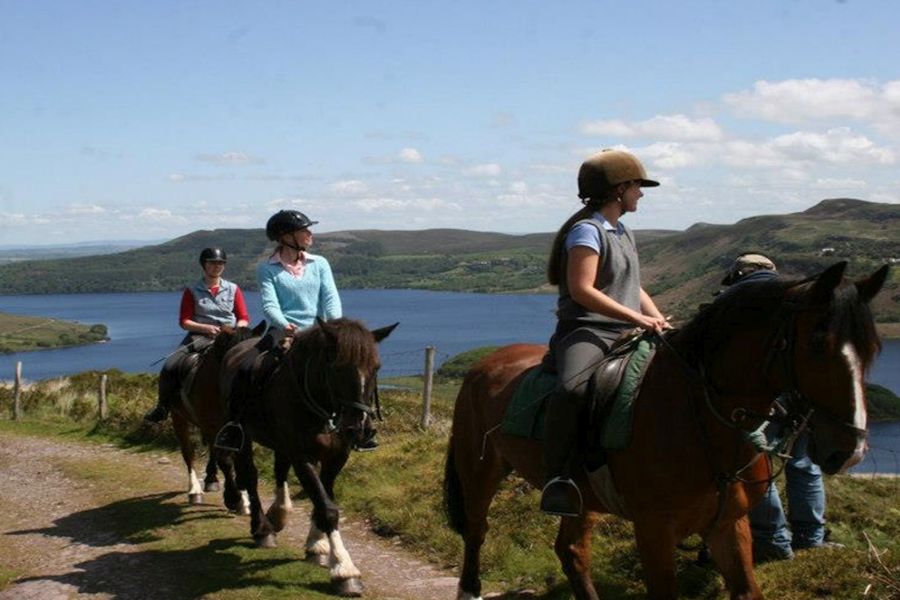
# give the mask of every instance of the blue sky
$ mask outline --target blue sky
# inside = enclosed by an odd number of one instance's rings
[[[51,244],[100,240],[167,239],[199,229],[260,227],[275,209],[298,208],[321,222],[318,231],[452,227],[517,233],[554,230],[577,206],[575,175],[583,158],[604,147],[635,151],[662,186],[647,192],[638,213],[626,217],[632,227],[682,229],[696,222],[731,223],[750,215],[803,211],[824,198],[846,196],[881,202],[900,203],[900,41],[900,2],[867,0],[617,2],[599,1],[449,1],[269,2],[0,0],[0,244]]]

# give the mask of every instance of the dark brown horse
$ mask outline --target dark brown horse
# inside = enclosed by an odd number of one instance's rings
[[[338,528],[339,510],[335,502],[334,482],[347,460],[353,443],[362,438],[365,422],[377,412],[377,377],[380,361],[377,343],[388,336],[398,324],[371,331],[358,321],[342,318],[317,324],[294,335],[287,350],[247,406],[244,419],[246,441],[236,456],[237,484],[249,493],[252,535],[258,546],[271,547],[275,545],[275,533],[284,527],[290,502],[286,481],[288,471],[292,467],[313,505],[311,527],[307,541],[307,556],[330,568],[332,584],[337,594],[358,597],[363,589],[360,574],[343,544]],[[253,462],[252,441],[273,449],[275,456],[276,500],[267,513],[263,513],[257,487],[257,470]],[[225,359],[223,382],[240,366],[249,341],[230,351]]]
[[[217,467],[222,470],[225,479],[224,502],[230,510],[248,513],[247,503],[241,496],[236,486],[235,474],[232,457],[229,453],[215,449],[212,444],[215,435],[224,422],[224,405],[219,395],[219,378],[222,361],[227,351],[242,341],[261,334],[265,327],[264,320],[255,329],[222,327],[212,344],[196,357],[196,361],[183,381],[189,387],[181,389],[181,401],[171,408],[172,424],[180,445],[181,453],[188,471],[188,499],[191,504],[202,503],[204,491],[218,491]],[[209,452],[202,488],[194,467],[195,450],[191,438],[191,433],[194,428],[199,428],[202,442]]]
[[[591,577],[590,550],[592,529],[600,513],[614,512],[632,520],[649,598],[676,598],[675,546],[694,532],[702,535],[733,599],[762,598],[753,573],[750,531],[746,513],[767,488],[770,466],[747,440],[746,431],[756,429],[769,415],[773,399],[786,392],[792,400],[789,410],[798,418],[812,414],[810,456],[830,475],[858,463],[866,449],[864,375],[880,346],[868,304],[886,279],[887,266],[855,284],[843,279],[846,263],[840,263],[801,283],[778,280],[738,285],[702,311],[681,330],[668,336],[648,369],[636,402],[631,443],[626,449],[608,452],[608,468],[616,493],[601,500],[582,471],[576,480],[584,495],[585,512],[579,518],[562,518],[554,548],[577,599],[598,599]],[[488,508],[501,480],[514,470],[538,488],[544,483],[540,441],[505,435],[497,427],[516,387],[526,371],[540,362],[545,346],[515,345],[500,349],[471,368],[457,397],[446,466],[445,502],[451,527],[463,536],[465,547],[458,599],[480,597],[479,554],[486,533]]]

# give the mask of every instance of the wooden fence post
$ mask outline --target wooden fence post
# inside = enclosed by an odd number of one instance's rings
[[[99,416],[100,420],[106,420],[108,415],[107,395],[106,390],[108,377],[106,373],[105,373],[100,376],[98,395],[99,409]]]
[[[433,375],[435,348],[432,345],[425,348],[425,365],[424,376],[423,399],[423,408],[420,426],[424,429],[429,427],[431,420],[431,400],[433,384]]]
[[[17,361],[15,370],[14,389],[14,397],[13,420],[19,420],[21,416],[21,379],[22,365],[21,361]]]

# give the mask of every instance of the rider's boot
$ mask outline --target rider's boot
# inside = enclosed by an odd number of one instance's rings
[[[155,423],[160,423],[166,419],[169,415],[170,409],[177,401],[180,383],[176,375],[168,370],[163,370],[160,374],[158,382],[158,400],[156,405],[152,410],[145,414],[143,418],[147,421]]]
[[[547,480],[542,491],[540,509],[546,513],[559,516],[578,517],[582,512],[582,496],[580,490],[571,478],[573,456],[576,445],[580,407],[569,395],[561,391],[554,394],[548,402],[545,424],[545,438],[543,448],[543,457]]]

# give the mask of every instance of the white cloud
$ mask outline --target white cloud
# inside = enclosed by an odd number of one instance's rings
[[[818,178],[811,186],[817,189],[853,190],[861,190],[867,188],[867,183],[866,181],[849,178],[844,178],[840,179],[836,178]]]
[[[900,133],[900,80],[889,81],[882,85],[867,80],[845,79],[793,79],[781,81],[757,81],[752,89],[724,95],[723,100],[738,116],[758,118],[779,123],[800,123],[815,120],[836,120],[847,119],[869,123],[878,130],[887,133]]]
[[[367,194],[369,190],[368,186],[363,182],[359,180],[343,180],[332,183],[328,186],[328,190],[337,194],[343,194],[354,195]]]
[[[763,142],[755,142],[744,140],[736,140],[726,143],[721,149],[721,158],[727,164],[737,167],[768,167],[783,168],[790,164],[812,167],[824,163],[847,165],[882,165],[893,164],[897,159],[892,149],[885,147],[880,147],[863,135],[856,134],[847,128],[835,128],[822,133],[810,132],[796,132],[775,137]]]
[[[408,147],[402,149],[399,153],[397,158],[400,162],[407,163],[423,163],[424,159],[420,152],[414,148]]]
[[[105,208],[98,205],[90,204],[92,205],[83,205],[78,204],[69,206],[65,210],[65,214],[72,216],[78,216],[102,214],[107,212]]]
[[[247,165],[252,164],[261,164],[265,162],[264,159],[241,152],[225,152],[218,154],[200,154],[196,156],[196,160],[223,166]]]
[[[692,166],[700,164],[704,161],[704,147],[687,145],[673,142],[660,142],[642,148],[635,151],[644,161],[657,168],[664,169],[674,169]]]
[[[693,119],[681,114],[672,115],[658,115],[644,121],[628,123],[620,120],[602,120],[583,123],[580,128],[582,134],[595,136],[622,137],[638,137],[674,141],[716,141],[723,137],[722,130],[715,121],[710,118]]]
[[[463,174],[468,176],[479,177],[495,177],[500,175],[502,171],[501,165],[494,163],[489,163],[487,164],[481,164],[472,166],[464,169]]]
[[[140,210],[136,217],[139,219],[147,221],[164,222],[185,222],[186,218],[182,216],[173,214],[171,210],[148,207]]]

